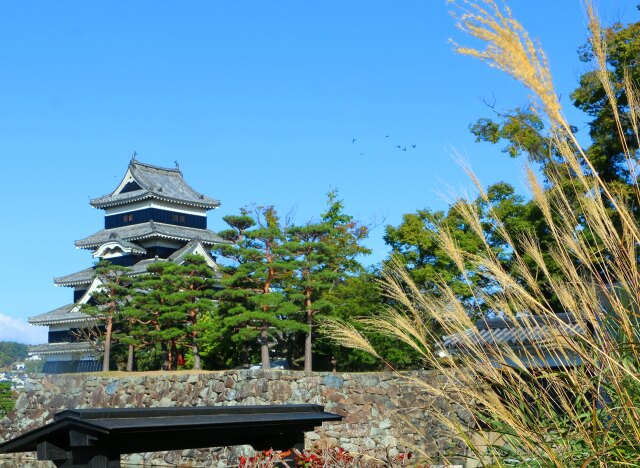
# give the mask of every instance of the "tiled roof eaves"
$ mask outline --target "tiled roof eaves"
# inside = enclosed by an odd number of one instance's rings
[[[482,319],[478,320],[475,325],[479,330],[490,329],[514,328],[518,325],[526,324],[533,325],[543,325],[551,323],[557,323],[561,322],[570,323],[575,320],[571,314],[567,313],[559,313],[555,315],[553,320],[545,316],[534,316],[536,315],[523,316],[516,319],[516,323],[510,319],[504,318]]]
[[[465,348],[469,346],[497,346],[503,344],[511,346],[516,345],[524,345],[546,339],[553,334],[562,334],[568,337],[573,337],[581,335],[585,332],[580,325],[576,323],[564,323],[564,325],[558,325],[554,326],[546,325],[539,325],[528,327],[510,327],[486,329],[469,329],[459,333],[443,337],[442,345],[446,348]]]
[[[61,286],[68,287],[81,285],[85,284],[89,284],[92,282],[93,278],[92,276],[91,278],[81,279],[69,281],[62,281],[55,278],[53,283],[57,286]]]
[[[31,354],[43,355],[62,354],[66,354],[72,352],[94,351],[95,350],[92,344],[87,342],[77,342],[73,343],[50,343],[32,346],[28,347],[28,352]]]
[[[187,200],[159,195],[158,193],[154,192],[145,191],[145,193],[139,195],[127,197],[120,197],[120,195],[128,195],[126,194],[120,194],[114,198],[110,196],[93,199],[90,202],[91,206],[98,208],[104,208],[122,205],[150,198],[154,198],[163,201],[167,201],[188,206],[211,209],[221,206],[219,200],[209,199],[211,201],[204,201],[200,202],[192,200]]]
[[[89,317],[85,315],[83,316],[78,316],[66,318],[52,319],[45,319],[47,318],[38,319],[30,318],[29,321],[30,324],[40,326],[40,325],[63,324],[80,323],[84,323],[88,321]]]
[[[108,238],[102,238],[107,234],[101,234],[107,231],[121,231],[120,237],[130,241],[141,240],[156,237],[163,237],[169,239],[173,239],[187,241],[198,239],[201,243],[212,245],[218,243],[229,243],[211,231],[192,228],[188,228],[161,223],[152,222],[136,224],[111,230],[103,230],[84,239],[76,241],[75,244],[79,248],[92,249],[108,241]],[[126,229],[137,228],[143,232],[139,234],[126,235]],[[166,231],[167,230],[177,229],[190,235],[177,235]],[[206,235],[208,239],[199,236]],[[96,240],[89,240],[92,238]]]
[[[92,282],[95,275],[94,267],[90,267],[75,273],[59,277],[54,278],[54,284],[60,286],[72,286],[90,283]]]
[[[80,311],[78,306],[76,304],[72,303],[33,317],[28,317],[28,322],[33,325],[39,325],[60,324],[86,322],[91,318]]]

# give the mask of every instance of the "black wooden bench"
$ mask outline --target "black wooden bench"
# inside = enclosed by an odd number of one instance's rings
[[[304,432],[309,431],[327,421],[340,421],[342,416],[325,412],[321,405],[261,405],[257,406],[227,406],[205,407],[73,409],[57,413],[52,422],[0,445],[0,453],[37,452],[38,460],[49,460],[59,467],[96,467],[105,468],[120,467],[120,454],[215,447],[249,444],[256,450],[286,450],[294,448],[304,449]]]

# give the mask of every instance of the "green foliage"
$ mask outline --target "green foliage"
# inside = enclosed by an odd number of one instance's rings
[[[368,254],[369,250],[362,246],[361,242],[368,234],[366,227],[361,225],[344,212],[343,201],[338,199],[338,194],[335,190],[328,193],[327,213],[323,213],[320,221],[316,223],[309,223],[303,226],[293,226],[286,230],[287,241],[286,246],[292,259],[293,274],[285,284],[289,299],[296,304],[303,313],[303,321],[308,326],[304,346],[304,371],[312,371],[314,329],[316,322],[332,314],[334,306],[327,293],[345,281],[350,275],[364,272],[357,259],[359,255]]]
[[[233,243],[215,246],[216,253],[227,260],[223,268],[222,290],[218,292],[220,325],[219,330],[208,335],[208,340],[220,343],[207,351],[207,362],[220,366],[248,365],[259,353],[264,367],[268,366],[269,353],[279,357],[286,357],[293,367],[298,367],[303,360],[305,370],[312,370],[312,356],[317,347],[315,329],[319,321],[333,313],[334,306],[330,299],[330,292],[349,277],[364,272],[357,257],[370,252],[361,243],[369,231],[344,211],[344,206],[336,190],[328,193],[327,208],[318,221],[299,225],[284,226],[273,206],[257,207],[251,212],[245,208],[237,215],[223,217],[229,228],[218,234]],[[319,367],[330,367],[331,356],[322,355]],[[214,359],[213,348],[219,350]]]
[[[525,233],[534,232],[544,234],[544,222],[537,207],[517,194],[511,185],[501,182],[488,187],[485,199],[482,195],[473,201],[459,200],[451,206],[447,212],[426,209],[404,215],[402,223],[398,227],[386,226],[385,242],[392,247],[392,255],[402,259],[412,278],[424,293],[438,295],[442,283],[448,284],[460,300],[471,303],[474,289],[480,288],[490,295],[496,285],[485,275],[477,274],[473,257],[489,248],[507,270],[511,270],[514,251],[508,240],[519,240]],[[454,242],[468,254],[463,260],[464,271],[460,270],[456,259],[451,258],[439,239],[439,231],[448,231]],[[478,213],[479,225],[472,225],[468,220],[467,212]],[[541,274],[540,283],[543,290],[545,278]],[[495,223],[495,215],[500,216],[500,224]],[[484,310],[475,310],[475,314],[481,314]]]
[[[516,108],[506,114],[499,116],[503,119],[498,123],[488,118],[481,118],[474,124],[470,126],[471,133],[475,135],[477,143],[483,141],[495,144],[501,141],[506,141],[507,145],[502,151],[513,158],[525,154],[533,161],[540,163],[548,161],[552,147],[548,139],[544,134],[544,124],[538,115],[526,109]]]
[[[376,270],[363,272],[358,275],[348,277],[338,285],[328,294],[326,299],[334,305],[330,318],[354,324],[359,330],[364,330],[357,320],[375,318],[389,305],[388,300],[382,297],[378,284],[380,277]],[[329,365],[334,359],[336,371],[348,371],[352,370],[363,371],[381,370],[386,367],[383,362],[360,350],[339,346],[332,341],[330,336],[324,336],[316,342],[315,353],[325,369],[331,369]],[[386,363],[398,370],[422,368],[422,359],[408,346],[385,334],[377,332],[366,333],[369,340]]]
[[[624,153],[623,144],[633,147],[637,146],[630,121],[629,106],[624,83],[624,76],[627,72],[632,83],[640,83],[640,23],[635,23],[624,26],[619,23],[604,30],[607,53],[608,72],[617,102],[617,110],[622,124],[624,139],[618,138],[619,132],[612,106],[596,71],[590,71],[580,76],[579,87],[570,95],[575,106],[593,118],[589,123],[589,132],[592,142],[586,152],[599,174],[605,182],[620,182],[622,187],[633,181]],[[591,62],[594,58],[590,43],[582,48],[581,60]]]
[[[0,342],[0,368],[3,368],[9,366],[17,361],[22,361],[26,359],[28,355],[27,349],[27,345],[15,342],[4,341],[6,342]]]
[[[180,347],[189,347],[193,357],[193,367],[200,369],[199,345],[200,336],[206,329],[209,322],[199,320],[213,313],[214,307],[213,298],[217,282],[213,271],[201,255],[187,255],[181,264],[164,261],[159,261],[149,265],[146,274],[138,277],[133,285],[131,303],[124,311],[122,319],[129,324],[128,343],[136,348],[154,348],[158,343],[163,351],[163,368],[170,370],[176,369]]]
[[[4,415],[13,410],[15,402],[15,398],[12,391],[10,383],[6,382],[0,382],[0,418]]]
[[[223,269],[222,290],[218,292],[219,310],[222,320],[221,339],[229,340],[243,348],[243,364],[249,364],[249,350],[257,340],[260,344],[261,360],[264,368],[270,367],[270,350],[275,342],[283,342],[287,333],[298,331],[306,331],[306,326],[289,316],[297,311],[297,307],[287,299],[282,283],[292,276],[294,265],[285,244],[285,231],[274,207],[256,207],[252,215],[246,210],[242,210],[239,216],[227,216],[222,218],[231,228],[219,234],[234,243],[215,246],[215,252],[231,261]]]
[[[133,279],[130,275],[130,269],[126,267],[115,265],[108,261],[101,261],[96,265],[95,276],[101,283],[97,290],[93,292],[90,302],[83,305],[83,312],[93,317],[99,322],[103,324],[103,328],[95,328],[96,336],[88,336],[84,338],[91,340],[97,338],[102,342],[104,348],[103,363],[103,371],[110,370],[112,344],[118,341],[120,335],[127,336],[126,323],[121,317],[123,310],[127,307]],[[104,333],[99,333],[99,330],[104,330]]]
[[[363,273],[363,268],[357,259],[361,256],[371,254],[370,250],[362,245],[362,241],[369,235],[368,228],[355,220],[352,216],[344,212],[344,202],[338,198],[338,190],[332,190],[327,195],[327,211],[321,215],[321,223],[329,227],[324,243],[331,245],[334,252],[333,259],[328,266],[338,273],[342,279],[345,275]]]

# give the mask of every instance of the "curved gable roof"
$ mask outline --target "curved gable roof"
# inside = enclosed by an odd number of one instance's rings
[[[182,173],[178,168],[173,169],[160,167],[140,162],[132,158],[127,171],[118,187],[112,193],[91,200],[90,204],[97,208],[105,208],[150,198],[209,209],[217,208],[221,203],[217,200],[206,196],[196,191],[184,181]]]

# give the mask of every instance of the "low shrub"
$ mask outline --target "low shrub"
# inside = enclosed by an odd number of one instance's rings
[[[340,447],[300,452],[296,450],[283,452],[270,450],[259,452],[255,455],[250,457],[240,457],[238,468],[269,468],[279,466],[291,468],[323,468],[327,467],[348,468],[380,468],[387,467],[391,468],[408,467],[420,468],[428,466],[413,461],[413,453],[401,453],[395,456],[390,456],[383,459],[378,459],[362,454],[353,454]],[[292,453],[295,461],[290,461]]]

